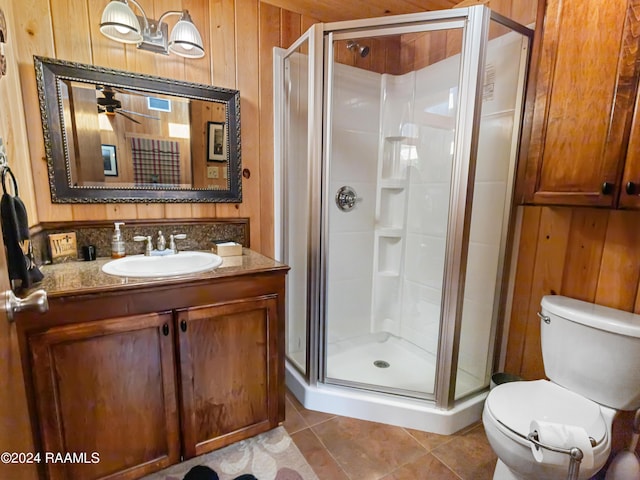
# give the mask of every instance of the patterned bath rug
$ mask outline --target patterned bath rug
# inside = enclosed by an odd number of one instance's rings
[[[182,480],[189,470],[196,465],[207,465],[218,474],[220,480],[232,480],[243,474],[252,474],[259,480],[319,480],[317,476],[302,455],[283,427],[279,427],[246,440],[241,441],[218,450],[205,454],[144,477],[140,480]]]

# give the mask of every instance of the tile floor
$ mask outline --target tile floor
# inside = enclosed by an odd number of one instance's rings
[[[321,480],[445,480],[491,480],[497,458],[488,443],[481,423],[449,436],[445,436],[307,410],[297,400],[291,393],[287,392],[285,428]]]

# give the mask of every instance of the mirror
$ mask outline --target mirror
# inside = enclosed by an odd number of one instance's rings
[[[241,202],[241,163],[239,107],[239,91],[53,59],[34,57],[52,201],[56,203],[177,202]]]

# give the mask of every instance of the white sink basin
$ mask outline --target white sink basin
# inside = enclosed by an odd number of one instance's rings
[[[166,277],[186,275],[214,269],[222,264],[222,258],[216,254],[204,252],[192,251],[184,251],[177,254],[172,254],[161,256],[155,256],[133,255],[110,261],[102,266],[102,271],[111,275],[126,277]]]

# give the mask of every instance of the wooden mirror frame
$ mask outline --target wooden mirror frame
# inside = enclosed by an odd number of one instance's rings
[[[136,73],[42,57],[34,56],[35,70],[43,129],[45,150],[48,167],[52,203],[130,203],[219,202],[242,202],[241,181],[240,100],[239,91]],[[91,186],[72,186],[63,121],[63,105],[59,87],[61,79],[136,90],[144,92],[189,98],[203,101],[223,103],[226,107],[226,116],[228,159],[228,189],[184,188],[179,186],[166,188]]]

